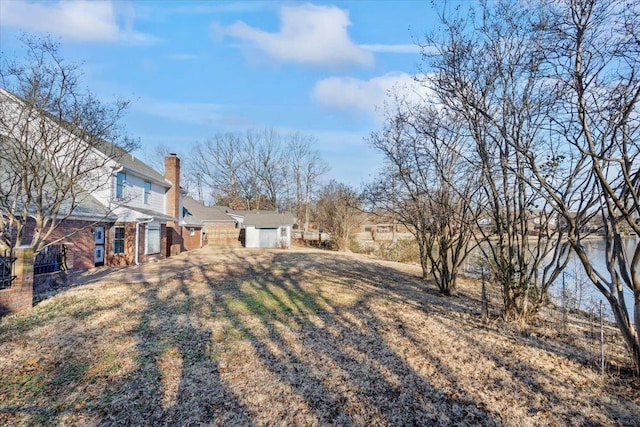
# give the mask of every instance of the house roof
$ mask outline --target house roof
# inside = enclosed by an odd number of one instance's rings
[[[183,206],[183,217],[184,225],[188,227],[202,227],[203,225],[203,221],[198,218],[191,213],[187,208]]]
[[[161,174],[151,167],[117,145],[102,139],[96,138],[93,147],[109,158],[111,158],[122,166],[127,170],[146,178],[166,187],[171,187],[172,184]],[[78,136],[82,134],[76,126],[68,121],[60,119],[45,111],[41,112],[49,117],[53,122],[75,135]],[[5,99],[18,103],[28,103],[23,98],[0,87],[0,95]]]
[[[122,207],[126,208],[131,210],[142,214],[148,218],[152,218],[161,221],[177,221],[177,218],[170,216],[160,212],[148,209],[136,207],[128,205],[122,205]]]
[[[257,228],[276,228],[282,226],[292,226],[294,222],[294,215],[287,213],[278,213],[271,211],[262,212],[260,211],[249,211],[245,212],[236,212],[244,217],[243,226],[253,226]]]
[[[142,178],[146,179],[166,188],[170,188],[173,184],[157,171],[118,145],[96,137],[92,142],[91,147],[124,168],[124,172],[129,172]],[[79,196],[75,201],[76,204],[73,209],[72,217],[117,219],[110,208],[78,186],[75,193]],[[142,218],[151,218],[162,221],[177,221],[177,219],[161,212],[125,205],[121,206],[142,215]],[[49,117],[54,123],[77,137],[82,138],[85,134],[72,123],[53,116],[45,111],[41,111],[45,117]],[[27,103],[24,99],[0,87],[0,99],[15,103]],[[72,208],[68,202],[62,206],[63,210]],[[1,175],[5,171],[0,171]]]
[[[201,202],[197,201],[191,197],[189,195],[183,199],[183,205],[188,211],[190,215],[204,222],[228,222],[235,223],[235,220],[230,216],[224,212],[224,210],[219,207],[213,206],[208,207],[203,205]]]
[[[110,219],[115,220],[113,213],[92,195],[80,190],[81,193],[76,200],[77,204],[70,216],[72,218],[76,217],[79,218],[104,219],[108,220]]]
[[[96,145],[97,149],[107,156],[112,158],[124,168],[125,172],[128,171],[168,188],[173,185],[161,174],[153,168],[134,156],[133,154],[127,152],[121,148],[109,142],[101,141],[101,143]]]
[[[131,154],[128,153],[116,159],[126,170],[131,171],[142,176],[143,178],[147,178],[155,182],[168,188],[173,185],[160,173]]]

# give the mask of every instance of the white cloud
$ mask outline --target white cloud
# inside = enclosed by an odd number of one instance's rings
[[[219,122],[224,118],[223,113],[225,105],[206,103],[182,103],[157,101],[148,99],[138,101],[133,104],[132,109],[151,115],[170,120],[186,123],[205,125],[211,125]]]
[[[255,49],[270,57],[278,60],[333,68],[349,66],[372,66],[374,61],[371,53],[355,44],[350,38],[347,32],[347,27],[351,25],[347,12],[334,6],[317,6],[309,4],[298,6],[283,6],[280,10],[280,30],[274,34],[250,26],[243,22],[239,21],[229,26],[223,27],[216,23],[212,23],[212,29],[223,35],[234,37],[243,41],[247,47]]]
[[[47,32],[69,40],[81,42],[119,42],[135,44],[149,43],[157,40],[152,36],[136,32],[132,30],[134,15],[133,9],[121,3],[117,9],[112,1],[98,1],[76,0],[53,2],[37,2],[25,0],[0,1],[0,25],[18,28],[26,31],[41,32]],[[122,29],[118,22],[118,17],[122,17],[125,22]]]
[[[359,46],[366,50],[371,52],[384,53],[397,53],[402,54],[407,53],[412,54],[416,54],[421,52],[420,46],[413,44],[376,44],[366,45],[364,44]]]
[[[411,99],[418,101],[424,98],[425,89],[409,74],[402,72],[394,72],[367,80],[362,80],[351,77],[331,77],[318,81],[314,87],[311,98],[322,107],[353,117],[367,115],[378,121],[384,120],[384,106],[390,90],[401,90]]]

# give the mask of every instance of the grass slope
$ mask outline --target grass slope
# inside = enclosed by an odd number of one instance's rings
[[[306,250],[278,251],[210,251],[207,262],[176,270],[167,278],[150,271],[140,283],[104,280],[65,291],[38,304],[33,310],[6,317],[0,322],[0,425],[310,425],[545,425],[640,425],[640,396],[637,380],[605,380],[562,350],[568,347],[516,333],[498,322],[482,324],[475,285],[463,283],[460,296],[446,299],[437,294],[434,286],[420,282],[415,267],[384,262],[367,257]]]

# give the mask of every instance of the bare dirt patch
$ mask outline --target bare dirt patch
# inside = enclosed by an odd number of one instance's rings
[[[129,281],[126,270],[62,293],[39,304],[31,311],[2,318],[0,327],[0,425],[77,425],[450,425],[639,425],[640,395],[637,380],[604,377],[572,356],[571,345],[524,335],[499,322],[481,323],[477,284],[464,283],[458,297],[440,297],[433,285],[420,281],[418,268],[362,256],[299,249],[290,251],[208,250],[197,252],[194,257],[134,270]]]

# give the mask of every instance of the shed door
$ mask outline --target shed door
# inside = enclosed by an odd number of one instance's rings
[[[277,233],[278,229],[259,229],[260,238],[259,239],[259,247],[277,247]]]

